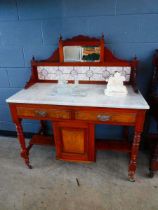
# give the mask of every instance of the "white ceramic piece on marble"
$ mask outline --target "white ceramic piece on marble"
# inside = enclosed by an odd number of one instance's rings
[[[106,89],[104,91],[105,95],[110,96],[119,95],[117,94],[121,95],[119,94],[123,95],[127,95],[128,91],[127,93],[127,89],[126,86],[122,83],[125,81],[125,77],[123,76],[118,72],[117,72],[113,75],[115,76],[110,76],[108,80],[108,83]]]
[[[69,93],[69,87],[68,89],[66,82],[65,84],[63,83],[64,84],[59,84],[57,88],[57,95],[68,95]]]
[[[64,97],[77,96],[85,97],[86,95],[86,90],[85,92],[83,87],[82,89],[80,85],[79,85],[77,80],[76,79],[74,84],[63,83],[59,84],[52,89],[51,95],[54,96],[61,97],[59,96],[63,97],[64,95]]]
[[[129,76],[131,71],[131,67],[108,67],[107,66],[106,71],[110,72],[110,75],[113,75],[117,72],[119,72],[121,75],[126,77],[126,80],[124,81],[129,81],[129,77],[127,76]],[[105,80],[108,81],[108,79]]]

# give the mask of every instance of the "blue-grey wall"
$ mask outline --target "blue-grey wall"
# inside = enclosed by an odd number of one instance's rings
[[[28,79],[30,74],[30,60],[33,54],[36,59],[43,59],[49,56],[57,46],[59,34],[63,34],[63,38],[71,37],[75,35],[82,34],[93,36],[100,36],[103,31],[105,38],[105,43],[119,58],[130,59],[136,55],[140,60],[138,79],[138,83],[141,91],[146,95],[150,81],[152,72],[152,64],[151,59],[155,48],[158,48],[158,0],[152,0],[94,0],[88,1],[82,0],[78,1],[72,0],[0,0],[0,130],[15,130],[14,126],[12,123],[8,107],[5,102],[5,99],[22,88]],[[38,126],[30,121],[25,121],[25,131],[35,131]],[[98,137],[106,133],[107,128],[100,127],[97,131]]]

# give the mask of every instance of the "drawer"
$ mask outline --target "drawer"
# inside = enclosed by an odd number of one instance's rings
[[[54,118],[59,119],[57,118],[64,119],[70,119],[71,114],[70,111],[66,110],[49,109],[36,108],[32,108],[28,107],[29,108],[21,107],[17,107],[17,114],[18,116],[29,117],[47,118]]]
[[[103,112],[101,111],[76,111],[75,114],[75,119],[78,120],[96,121],[101,122],[110,122],[130,123],[134,123],[136,119],[136,113],[123,113],[108,111]]]

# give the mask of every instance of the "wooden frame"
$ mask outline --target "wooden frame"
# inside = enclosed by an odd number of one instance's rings
[[[94,126],[90,126],[88,123],[84,122],[79,122],[69,121],[69,123],[63,121],[61,122],[54,122],[53,124],[54,132],[54,136],[56,148],[56,155],[57,159],[60,159],[70,161],[75,161],[85,162],[83,161],[90,162],[95,161],[95,150],[94,131]],[[61,133],[64,132],[65,130],[65,133]],[[76,143],[73,142],[75,141]]]
[[[128,171],[128,176],[130,181],[135,181],[134,177],[136,170],[137,158],[141,136],[143,129],[144,122],[146,110],[129,109],[107,108],[87,107],[59,106],[55,105],[21,104],[16,104],[12,103],[14,104],[10,104],[10,109],[12,116],[13,121],[16,125],[19,142],[21,146],[21,156],[24,160],[26,164],[29,168],[33,168],[30,164],[29,157],[29,152],[31,148],[34,144],[48,145],[53,146],[54,144],[54,140],[55,138],[55,144],[57,151],[57,158],[68,161],[83,162],[88,162],[95,161],[95,150],[110,150],[117,151],[126,152],[130,154],[130,159]],[[71,128],[70,126],[79,128],[84,129],[89,137],[84,140],[85,142],[87,141],[88,148],[84,150],[87,152],[83,155],[76,154],[71,154],[67,155],[62,152],[61,140],[61,136],[60,129],[64,128],[65,126]],[[120,125],[124,126],[123,137],[122,141],[118,140],[103,141],[98,139],[94,140],[94,126],[97,124],[101,124]],[[33,138],[31,139],[28,147],[26,146],[25,139],[21,122],[22,122],[22,119],[35,119],[41,121],[41,127],[38,134],[33,136]],[[82,112],[88,113],[92,113],[96,112],[101,113],[105,112],[108,113],[112,113],[120,116],[120,120],[113,121],[109,120],[104,122],[99,120],[82,118],[84,119],[77,119],[75,113]],[[48,115],[36,115],[36,111],[40,109],[48,111],[51,109],[57,110],[66,110],[71,113],[69,119],[63,119],[62,116],[58,118],[53,115],[52,117]],[[54,138],[45,135],[45,130],[46,128],[44,124],[44,120],[49,120],[53,122]],[[131,143],[128,142],[128,126],[134,126],[135,129],[134,134],[133,142]],[[35,115],[30,115],[29,108],[34,109]],[[22,108],[26,111],[22,112],[18,112],[19,108]],[[128,115],[132,115],[136,117],[132,118],[128,118]],[[127,114],[127,118],[123,118],[125,114]]]
[[[64,63],[63,47],[66,46],[77,46],[75,45],[80,46],[99,46],[100,48],[100,62],[98,63],[103,63],[104,61],[104,36],[102,35],[103,36],[99,39],[95,38],[91,38],[87,36],[79,35],[81,36],[73,37],[72,39],[68,39],[63,41],[62,37],[60,37],[59,42],[59,59],[60,63]]]
[[[48,59],[44,60],[36,60],[33,56],[31,63],[32,71],[31,76],[25,87],[26,88],[27,88],[34,84],[38,82],[40,83],[44,83],[46,82],[51,83],[55,83],[58,81],[56,80],[39,80],[38,78],[37,67],[40,66],[102,66],[109,67],[107,66],[127,67],[127,66],[131,67],[131,71],[130,78],[129,82],[124,83],[128,85],[131,84],[135,92],[138,92],[138,90],[136,82],[137,69],[138,61],[136,57],[133,60],[129,61],[123,60],[115,57],[111,51],[107,48],[104,45],[104,36],[101,37],[101,39],[93,38],[86,36],[80,35],[78,36],[71,38],[73,39],[62,40],[62,37],[60,37],[59,42],[59,46],[55,51]],[[77,44],[78,42],[81,46],[85,46],[87,45],[91,46],[98,45],[101,47],[100,56],[100,62],[64,62],[63,51],[63,46],[72,46]],[[98,84],[102,84],[107,82],[99,81],[78,81],[82,84],[83,83],[90,84],[88,83]],[[68,82],[73,83],[73,80]]]

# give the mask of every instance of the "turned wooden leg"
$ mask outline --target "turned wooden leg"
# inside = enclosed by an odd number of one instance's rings
[[[20,119],[19,121],[14,124],[16,124],[16,128],[19,142],[21,147],[21,156],[24,160],[26,165],[27,165],[27,167],[31,169],[32,167],[29,162],[29,152],[27,148],[26,147],[25,139],[22,126],[21,123]]]
[[[134,176],[135,174],[137,161],[137,157],[140,143],[141,137],[141,132],[137,132],[135,131],[134,137],[132,145],[130,160],[128,172],[128,175],[129,181],[134,182],[135,180]]]

